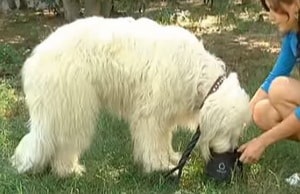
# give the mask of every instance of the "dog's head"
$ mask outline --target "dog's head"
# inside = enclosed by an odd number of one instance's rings
[[[230,151],[237,147],[239,140],[245,126],[249,122],[251,117],[249,105],[249,96],[240,85],[238,78],[236,73],[231,73],[223,82],[217,90],[213,93],[209,95],[200,111],[199,116],[199,124],[201,132],[199,143],[202,154],[205,160],[208,161],[211,155],[210,152],[211,150],[217,153],[221,153],[225,152]]]

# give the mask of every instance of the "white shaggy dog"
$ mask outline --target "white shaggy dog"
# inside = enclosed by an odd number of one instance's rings
[[[20,173],[28,171],[36,172],[50,164],[53,171],[60,176],[64,176],[74,173],[81,174],[85,169],[79,162],[80,155],[90,146],[100,109],[106,109],[118,115],[129,122],[134,146],[134,158],[136,162],[141,162],[146,172],[157,170],[167,170],[173,168],[178,162],[180,155],[174,152],[171,144],[172,138],[172,133],[177,126],[200,126],[202,134],[198,144],[206,161],[210,158],[210,148],[216,152],[224,152],[232,149],[236,146],[244,124],[250,120],[250,114],[248,105],[249,97],[240,86],[236,73],[231,73],[220,86],[218,90],[209,96],[200,111],[200,105],[218,77],[225,74],[225,64],[220,60],[205,50],[202,43],[190,32],[182,28],[174,26],[162,26],[151,20],[144,18],[136,20],[131,18],[106,19],[99,17],[91,17],[73,22],[59,28],[44,41],[36,47],[31,55],[26,61],[22,70],[23,86],[30,115],[30,132],[23,137],[16,149],[12,159],[12,163]]]

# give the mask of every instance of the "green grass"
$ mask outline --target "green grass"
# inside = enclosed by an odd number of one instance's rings
[[[284,183],[284,179],[293,173],[299,171],[300,151],[300,145],[294,142],[284,141],[274,145],[267,149],[262,159],[258,164],[245,166],[243,178],[234,177],[230,184],[220,184],[207,179],[204,174],[204,164],[199,152],[195,151],[189,163],[184,169],[184,173],[181,182],[177,185],[171,180],[166,180],[161,173],[144,174],[133,161],[131,139],[127,123],[107,113],[99,114],[99,121],[93,143],[90,148],[83,156],[81,162],[86,165],[87,173],[80,177],[75,176],[63,179],[54,176],[48,169],[39,174],[34,175],[28,174],[20,175],[10,166],[9,159],[19,141],[28,131],[27,127],[28,113],[24,103],[19,74],[21,65],[30,49],[49,33],[53,27],[59,25],[53,20],[46,20],[38,16],[24,17],[18,15],[7,19],[3,28],[0,27],[0,89],[0,193],[80,193],[295,193],[299,190]],[[270,47],[278,48],[279,38],[276,34],[276,29],[266,22],[247,19],[243,19],[237,15],[246,11],[243,7],[237,7],[229,13],[216,10],[210,12],[201,7],[190,7],[192,21],[197,21],[200,17],[204,19],[208,16],[217,17],[220,22],[202,30],[198,35],[203,38],[207,49],[219,56],[226,62],[229,71],[237,71],[242,84],[251,96],[259,86],[273,65],[277,52],[271,52]],[[173,146],[177,149],[182,150],[192,135],[182,131],[176,134]],[[173,8],[166,8],[158,13],[151,13],[150,17],[155,18],[162,23],[168,23]],[[251,126],[241,140],[241,144],[258,135],[259,131],[255,126]],[[247,7],[247,13],[255,19],[259,11],[256,5]],[[267,42],[271,46],[264,47],[262,42]],[[230,25],[234,27],[230,30],[225,27]],[[15,42],[17,36],[20,42]],[[213,31],[209,31],[213,28],[217,29]]]

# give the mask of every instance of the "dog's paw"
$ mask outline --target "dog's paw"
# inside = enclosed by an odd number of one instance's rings
[[[21,158],[21,157],[15,154],[10,158],[10,162],[13,168],[14,167],[18,172],[19,173],[24,173],[28,171],[32,168],[33,164],[32,163],[29,159],[25,158]]]
[[[180,159],[182,154],[179,152],[175,152],[171,155],[170,159],[171,163],[175,165],[177,165]]]
[[[85,166],[80,164],[76,162],[73,163],[73,165],[69,165],[69,163],[65,162],[66,163],[59,162],[61,163],[56,163],[52,164],[52,171],[57,175],[60,177],[68,177],[73,175],[78,176],[82,176],[84,174],[86,170]]]
[[[73,170],[73,174],[74,172],[76,176],[82,176],[86,171],[86,169],[84,165],[76,164],[73,166],[72,172]]]
[[[144,165],[144,171],[147,173],[149,173],[157,171],[162,171],[164,172],[169,171],[176,167],[176,166],[170,163],[166,163],[166,164],[161,163],[159,164],[150,164]]]
[[[153,157],[147,161],[144,161],[144,171],[148,173],[156,171],[169,171],[176,167],[178,163],[180,156],[179,154],[174,154],[170,156],[160,157]]]

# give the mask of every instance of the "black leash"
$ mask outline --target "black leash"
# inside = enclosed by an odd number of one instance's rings
[[[170,170],[165,176],[165,178],[169,177],[172,174],[177,170],[178,170],[178,174],[176,182],[179,183],[182,173],[183,168],[187,162],[191,154],[191,153],[195,147],[200,137],[201,133],[200,129],[200,125],[198,125],[196,132],[195,132],[183,153],[181,158],[178,163],[177,166]],[[219,87],[225,79],[227,77],[224,75],[222,75],[218,77],[218,78],[214,83],[205,97],[203,101],[200,106],[199,111],[203,106],[204,104],[209,95],[215,92]]]
[[[183,168],[188,160],[190,156],[190,155],[197,143],[199,139],[201,134],[200,127],[198,126],[196,131],[191,140],[188,144],[185,150],[182,155],[181,159],[179,160],[178,165],[169,171],[165,176],[166,177],[171,176],[169,175],[173,174],[177,169],[178,171],[177,181],[178,183],[181,177]]]

